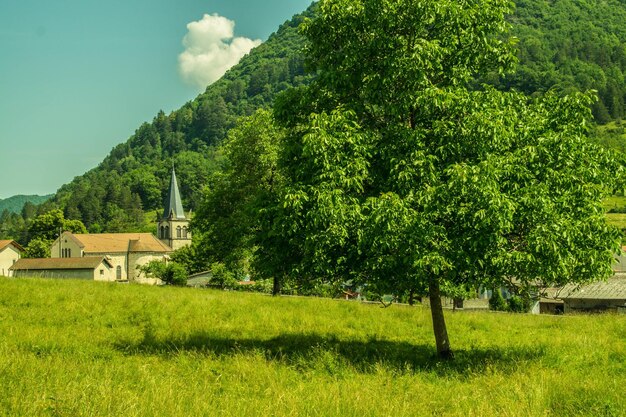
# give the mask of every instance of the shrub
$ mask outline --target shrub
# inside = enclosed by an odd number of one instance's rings
[[[273,279],[263,279],[259,280],[255,280],[254,284],[242,285],[238,285],[234,288],[239,291],[254,292],[270,294],[272,293],[273,283]]]
[[[495,289],[492,291],[492,295],[489,301],[489,306],[490,310],[497,311],[507,311],[508,307],[506,302],[502,296],[499,289]]]
[[[212,276],[210,284],[214,286],[218,286],[223,289],[233,289],[237,287],[238,283],[233,272],[228,269],[224,264],[219,262],[216,262],[210,265],[210,269]]]
[[[525,302],[520,296],[515,295],[513,296],[507,300],[508,304],[508,307],[509,311],[519,313],[527,312],[526,303]]]
[[[138,267],[138,269],[149,277],[158,278],[162,280],[165,284],[177,286],[182,286],[186,285],[188,275],[186,269],[181,265],[175,262],[171,262],[167,263],[159,260],[154,260],[146,264]]]

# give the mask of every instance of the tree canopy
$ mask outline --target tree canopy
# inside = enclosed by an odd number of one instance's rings
[[[30,222],[28,227],[29,243],[26,248],[25,256],[31,258],[41,258],[50,256],[50,248],[53,241],[64,231],[69,231],[73,233],[86,233],[87,231],[83,223],[79,220],[75,220],[65,219],[63,212],[59,209],[55,209],[37,216]]]
[[[289,130],[280,163],[287,182],[279,206],[283,209],[275,227],[300,249],[299,257],[292,259],[291,271],[303,276],[353,280],[389,291],[412,290],[429,294],[438,354],[444,358],[452,355],[439,296],[449,287],[509,284],[513,279],[522,285],[549,285],[596,280],[611,274],[612,255],[619,249],[619,233],[605,223],[601,200],[610,190],[617,166],[605,152],[589,143],[585,135],[591,117],[589,106],[593,101],[592,94],[559,95],[552,93],[532,98],[520,93],[502,91],[486,86],[476,89],[469,85],[476,75],[490,71],[505,75],[514,66],[513,40],[507,37],[510,2],[502,0],[469,1],[359,0],[321,0],[318,17],[306,22],[302,30],[307,38],[307,57],[318,75],[311,87],[284,95],[276,104],[276,116]]]

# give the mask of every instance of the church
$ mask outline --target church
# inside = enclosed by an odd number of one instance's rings
[[[189,219],[184,211],[174,168],[172,168],[170,184],[162,215],[157,224],[157,236],[150,233],[124,233],[78,234],[64,232],[51,245],[51,258],[39,259],[20,259],[11,267],[14,276],[63,277],[125,282],[156,283],[156,280],[144,276],[138,268],[154,260],[169,260],[169,254],[175,250],[191,244],[192,238],[189,228]]]

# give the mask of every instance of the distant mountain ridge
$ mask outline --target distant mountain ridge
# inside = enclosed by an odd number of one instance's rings
[[[30,203],[34,205],[38,205],[43,203],[51,199],[55,194],[51,194],[43,196],[35,195],[17,195],[4,199],[0,199],[0,213],[4,212],[5,210],[14,213],[21,213],[22,209],[26,203]]]

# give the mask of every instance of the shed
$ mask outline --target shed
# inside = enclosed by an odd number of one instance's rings
[[[563,301],[565,312],[582,311],[617,311],[626,308],[626,274],[617,274],[607,280],[580,286],[573,284],[568,284],[561,289],[559,296]]]
[[[80,258],[51,258],[29,259],[19,259],[11,268],[15,277],[64,278],[89,279],[103,281],[115,281],[115,276],[113,265],[104,257],[84,257]]]

